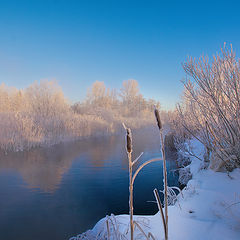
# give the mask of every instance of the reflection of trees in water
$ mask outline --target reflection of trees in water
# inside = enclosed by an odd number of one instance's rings
[[[125,151],[125,133],[121,134],[123,135],[96,139],[95,141],[87,151],[89,158],[89,162],[91,162],[92,166],[97,167],[103,167],[105,163],[116,160],[117,157],[120,161],[121,167],[124,169],[128,169],[128,162]],[[154,127],[150,127],[142,129],[133,131],[133,145],[134,151],[133,155],[137,157],[141,152],[146,152],[154,150],[154,151],[159,148],[159,138],[158,133]]]
[[[22,176],[28,185],[29,188],[39,188],[45,192],[54,192],[57,188],[61,181],[63,174],[68,170],[71,165],[74,158],[76,158],[79,152],[70,150],[69,148],[64,145],[46,149],[34,149],[28,152],[12,153],[2,157],[0,163],[0,168],[11,168],[17,170]]]
[[[108,161],[109,161],[121,152],[121,140],[119,136],[113,136],[109,137],[97,139],[95,141],[87,151],[89,163],[96,168],[103,167],[107,160]]]
[[[97,168],[99,168],[103,166],[106,159],[107,159],[115,152],[119,137],[113,135],[113,137],[97,139],[90,139],[73,143],[67,143],[54,146],[50,148],[40,148],[29,151],[14,153],[9,153],[7,156],[1,153],[0,160],[0,169],[7,168],[14,169],[20,173],[28,185],[29,188],[39,188],[45,192],[54,192],[59,187],[64,173],[68,171],[72,164],[73,160],[84,155],[89,155],[87,158],[87,163]]]
[[[12,168],[19,172],[28,185],[29,188],[38,188],[45,192],[54,192],[59,187],[64,173],[66,173],[70,168],[74,159],[76,159],[84,162],[91,170],[90,174],[94,173],[94,171],[101,170],[103,166],[108,165],[110,167],[115,167],[120,164],[122,169],[128,169],[128,164],[125,152],[125,142],[124,135],[116,136],[96,138],[84,140],[73,143],[67,143],[54,146],[50,148],[40,148],[25,152],[11,153],[7,155],[1,154],[0,159],[0,169],[7,168]],[[159,140],[154,128],[149,128],[136,131],[133,131],[134,149],[135,156],[136,155],[143,151],[147,152],[148,151],[159,149]],[[80,157],[84,155],[84,159]]]

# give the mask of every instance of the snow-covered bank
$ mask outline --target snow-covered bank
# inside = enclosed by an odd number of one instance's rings
[[[215,172],[209,169],[203,169],[203,165],[201,161],[195,157],[191,157],[192,162],[189,166],[192,174],[192,178],[188,183],[186,187],[178,197],[177,203],[173,206],[169,206],[169,239],[176,240],[188,240],[216,239],[221,240],[228,239],[235,240],[240,239],[240,169],[236,169],[230,174],[219,172]],[[82,239],[97,239],[101,240],[108,239],[130,239],[129,230],[129,215],[121,215],[105,218],[99,221],[93,229],[76,237],[71,238],[71,240]],[[150,231],[156,240],[164,239],[164,232],[161,220],[161,216],[158,212],[155,216],[135,216],[135,219],[147,235]],[[197,142],[193,142],[193,150],[198,156],[202,157],[203,153],[201,146]],[[147,239],[137,227],[134,233],[135,239]]]

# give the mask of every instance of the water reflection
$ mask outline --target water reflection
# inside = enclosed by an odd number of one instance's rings
[[[58,187],[61,181],[63,175],[70,167],[74,158],[78,156],[78,151],[70,151],[64,146],[59,146],[48,149],[35,149],[28,152],[9,154],[5,156],[1,156],[0,169],[13,169],[20,173],[29,188],[38,188],[45,192],[54,192]]]
[[[106,165],[112,166],[113,165],[119,164],[119,162],[112,162],[107,160],[118,158],[121,160],[120,164],[122,169],[128,169],[128,164],[125,152],[124,140],[124,136],[121,137],[117,136],[110,136],[112,137],[107,137],[84,140],[73,143],[60,144],[49,148],[37,148],[29,151],[16,153],[10,153],[6,155],[4,153],[0,153],[0,171],[4,171],[4,169],[12,169],[20,173],[29,188],[38,188],[45,192],[54,192],[59,186],[61,182],[63,174],[68,171],[71,166],[74,159],[84,157],[88,158],[88,164],[96,168],[95,171],[99,170]],[[140,131],[133,132],[134,140],[134,151],[133,155],[136,157],[140,152],[150,151],[158,148],[159,139],[155,131],[151,128]]]
[[[17,238],[28,240],[33,239],[56,239],[61,240],[91,228],[101,218],[110,213],[120,214],[128,212],[128,164],[125,150],[124,135],[84,140],[73,143],[63,144],[46,149],[35,149],[27,152],[13,153],[7,155],[1,154],[0,159],[0,238],[5,240]],[[135,214],[155,214],[157,207],[146,201],[153,200],[152,189],[155,187],[162,188],[162,163],[158,162],[146,167],[137,177],[134,189],[135,205]],[[136,158],[143,150],[144,154],[140,163],[150,158],[159,156],[159,138],[158,133],[153,127],[139,131],[133,131],[134,154]],[[169,175],[169,185],[177,185],[176,177]],[[175,161],[167,161],[168,169],[175,168]]]

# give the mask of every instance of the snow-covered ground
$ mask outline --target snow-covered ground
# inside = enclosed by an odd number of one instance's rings
[[[240,169],[236,169],[230,174],[219,172],[215,172],[209,169],[202,169],[202,163],[199,159],[192,157],[192,162],[190,166],[192,178],[188,183],[186,187],[178,197],[177,203],[173,206],[169,206],[169,239],[172,240],[216,240],[240,240]],[[88,231],[84,237],[84,234],[71,238],[71,240],[80,239],[97,239],[101,240],[108,239],[116,240],[121,239],[131,239],[128,230],[129,215],[113,216],[108,218],[108,224],[106,218],[99,221],[93,229]],[[139,224],[147,235],[150,231],[156,240],[164,239],[164,231],[162,225],[161,216],[158,212],[155,216],[134,216],[134,218]],[[200,158],[203,152],[200,144],[193,141],[193,148]],[[147,239],[137,228],[134,233],[135,239]],[[109,228],[110,235],[107,229],[107,224]],[[108,238],[106,237],[112,235]]]

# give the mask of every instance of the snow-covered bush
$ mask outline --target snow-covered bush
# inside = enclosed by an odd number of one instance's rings
[[[183,185],[186,185],[191,178],[192,180],[192,175],[189,167],[184,167],[186,168],[180,168],[179,171],[179,183]]]
[[[38,146],[43,140],[43,134],[42,130],[40,126],[36,126],[32,118],[29,114],[23,113],[17,113],[9,112],[7,113],[0,113],[0,130],[1,128],[0,135],[0,148],[5,151],[20,151],[24,149],[29,149],[34,146]]]
[[[185,156],[182,154],[178,154],[177,163],[177,164],[179,168],[183,168],[187,166],[191,163],[190,157],[189,156]]]
[[[185,90],[182,103],[178,107],[178,121],[175,122],[182,131],[198,139],[206,147],[205,161],[210,161],[210,165],[213,169],[218,170],[226,169],[228,171],[240,166],[240,110],[240,61],[236,57],[232,49],[228,50],[225,46],[219,55],[214,56],[211,61],[206,57],[202,57],[198,59],[190,58],[182,65],[188,77],[184,83]]]

